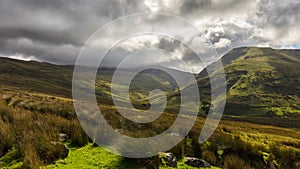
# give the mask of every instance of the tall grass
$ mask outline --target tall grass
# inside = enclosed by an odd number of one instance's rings
[[[57,107],[52,107],[51,103],[47,104],[46,100],[37,100],[31,99],[37,103],[31,105],[37,107],[48,107],[48,109],[44,109],[41,112],[41,108],[37,109],[28,109],[23,106],[27,106],[26,100],[18,98],[19,102],[15,104],[11,104],[6,101],[10,99],[0,101],[0,162],[0,168],[11,165],[18,162],[23,162],[22,168],[38,168],[43,165],[51,163],[58,159],[62,150],[61,148],[52,144],[51,141],[59,141],[59,133],[66,133],[69,137],[72,145],[80,146],[85,145],[89,140],[76,118],[71,118],[71,116],[66,116],[59,113],[52,113],[58,111]],[[64,112],[72,112],[72,110],[65,107]]]

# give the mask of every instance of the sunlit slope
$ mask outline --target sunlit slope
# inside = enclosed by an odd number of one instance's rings
[[[268,48],[258,48],[253,47],[249,48],[238,48],[231,51],[222,58],[223,63],[227,80],[227,91],[228,89],[226,108],[225,113],[233,115],[253,115],[276,116],[300,114],[300,50],[280,50]],[[198,77],[198,82],[201,90],[208,91],[210,86],[207,74],[204,70]],[[203,98],[209,98],[206,94]]]

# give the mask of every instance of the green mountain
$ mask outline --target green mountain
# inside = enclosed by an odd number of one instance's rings
[[[282,50],[267,48],[244,47],[234,49],[222,57],[222,62],[224,66],[227,82],[227,101],[224,113],[228,115],[267,116],[291,116],[300,114],[300,50]],[[67,97],[71,98],[71,83],[73,70],[73,66],[60,66],[47,63],[41,63],[32,61],[28,62],[4,58],[0,58],[0,86],[5,87],[14,88],[27,91],[40,92],[48,94]],[[172,78],[166,73],[161,72],[157,70],[146,70],[136,76],[132,81],[130,88],[130,98],[134,106],[140,109],[148,109],[150,105],[149,102],[149,92],[154,88],[159,88],[166,92],[168,99],[167,110],[172,111],[180,106],[180,100],[177,86]],[[111,89],[111,79],[114,69],[99,69],[96,81],[96,94],[101,103],[112,104],[110,89]],[[210,103],[210,85],[207,73],[204,70],[196,76],[202,101],[200,113],[205,109],[205,103]],[[115,97],[121,101],[124,96],[121,92]],[[128,72],[131,70],[124,70],[124,78]],[[122,84],[118,84],[117,88],[123,88]],[[83,85],[87,85],[83,81]]]
[[[222,57],[222,61],[226,75],[227,85],[227,99],[226,103],[225,114],[236,115],[253,115],[274,116],[291,115],[300,114],[300,54],[300,50],[283,50],[267,48],[261,48],[251,47],[249,48],[243,47],[234,49]],[[198,83],[201,90],[206,91],[210,90],[210,85],[206,71],[204,70],[198,75]],[[205,99],[211,93],[202,93]],[[213,64],[209,66],[215,66]]]

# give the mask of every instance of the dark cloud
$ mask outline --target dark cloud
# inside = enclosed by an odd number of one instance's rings
[[[73,0],[18,0],[14,1],[8,0],[0,1],[0,45],[1,43],[0,52],[4,54],[11,55],[15,53],[21,54],[27,56],[33,55],[42,60],[58,63],[74,63],[80,49],[90,35],[106,23],[123,15],[132,13],[136,6],[135,0],[121,1],[114,0],[110,1],[103,1],[91,0],[87,2],[85,1]]]
[[[188,0],[186,1],[178,0],[92,0],[86,1],[78,0],[0,0],[0,54],[4,56],[20,55],[24,58],[34,57],[39,60],[63,64],[74,64],[80,50],[86,41],[94,32],[107,23],[119,17],[134,13],[147,12],[152,11],[170,13],[184,18],[203,32],[203,34],[217,51],[222,54],[234,47],[252,45],[277,47],[279,48],[291,45],[300,44],[300,35],[299,31],[300,23],[300,1],[288,0],[283,1],[275,0],[262,0],[258,1],[246,0],[225,0],[221,1],[213,0]],[[192,64],[196,60],[194,54],[183,49],[182,44],[177,40],[173,40],[162,38],[159,42],[156,47],[170,51],[175,52],[181,51],[183,60]],[[181,31],[176,27],[176,23],[168,22],[166,18],[150,18],[147,22],[157,26],[161,26],[171,32]],[[144,44],[132,43],[130,47],[122,46],[109,56],[118,60],[131,49],[139,49],[133,45],[142,46],[151,46],[150,41]],[[110,31],[115,32],[116,38],[119,32],[129,30],[136,26],[129,23],[127,27],[115,27]],[[115,65],[116,61],[105,61],[111,65]],[[171,59],[169,64],[178,63]],[[101,45],[106,45],[107,41],[103,41]]]
[[[166,38],[161,38],[159,44],[158,43],[158,48],[166,50],[172,52],[179,48],[181,46],[181,42],[179,40],[175,40]]]
[[[290,1],[292,0],[283,1],[280,3],[277,1],[263,0],[260,2],[260,6],[257,15],[262,18],[262,22],[265,24],[269,24],[275,27],[281,29],[279,28],[290,26],[294,26],[299,23],[300,17],[299,19],[300,13],[300,1]]]
[[[211,0],[188,0],[184,2],[180,8],[180,13],[183,14],[191,14],[195,12],[196,10],[196,12],[200,11],[204,9],[208,9],[212,7],[212,3]]]

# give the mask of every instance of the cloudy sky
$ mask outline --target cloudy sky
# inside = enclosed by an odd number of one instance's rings
[[[26,60],[36,60],[59,64],[74,64],[81,48],[82,48],[87,40],[93,33],[106,24],[120,17],[136,13],[151,12],[167,13],[183,18],[202,32],[202,36],[206,38],[214,49],[221,55],[235,47],[246,46],[258,46],[278,48],[299,48],[300,42],[300,1],[296,0],[216,0],[144,0],[90,0],[86,1],[78,0],[0,0],[0,56],[15,58]],[[166,37],[150,35],[138,35],[124,40],[115,46],[111,53],[106,56],[109,57],[108,66],[115,65],[114,60],[118,60],[133,51],[148,47],[157,47],[171,51],[170,58],[158,56],[153,60],[166,63],[173,66],[180,65],[176,60],[184,60],[189,64],[193,63],[188,61],[193,59],[189,51],[177,40]],[[122,26],[124,27],[110,27],[111,39],[121,30],[126,32],[131,30],[133,25]],[[98,44],[99,50],[106,48],[110,45],[110,39],[102,39]],[[155,24],[165,27],[166,23],[164,19],[155,18]],[[182,35],[183,30],[179,30],[175,24],[171,30],[169,25],[168,30]],[[192,65],[191,67],[198,69],[198,67]],[[190,36],[187,31],[185,36]]]

